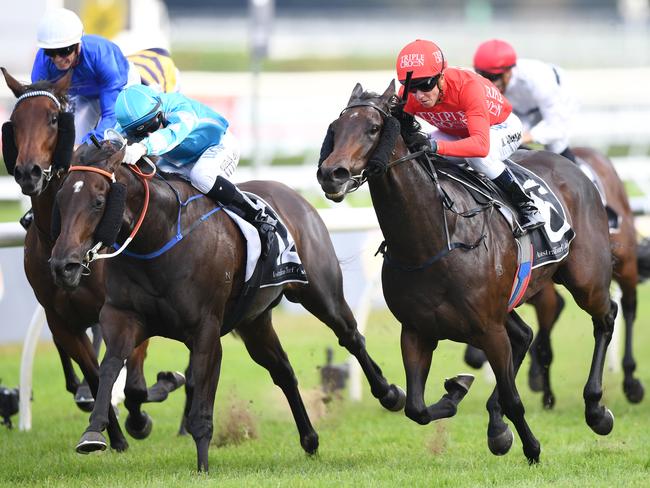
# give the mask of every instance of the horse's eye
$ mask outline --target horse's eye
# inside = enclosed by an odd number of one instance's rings
[[[95,200],[93,204],[93,208],[98,209],[100,209],[104,206],[105,202],[105,197],[102,195],[98,195]]]
[[[381,127],[377,124],[373,124],[370,129],[370,134],[373,135],[377,134],[379,131],[380,133]]]
[[[58,120],[58,115],[56,114],[52,116],[51,120],[51,124],[53,125],[57,124]]]

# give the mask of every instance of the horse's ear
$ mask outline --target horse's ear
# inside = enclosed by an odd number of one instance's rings
[[[5,79],[6,83],[8,87],[14,94],[18,98],[24,93],[26,89],[24,85],[23,85],[10,75],[6,69],[4,67],[0,68]]]
[[[73,72],[73,70],[69,69],[64,76],[63,76],[53,84],[54,90],[57,94],[62,95],[66,94],[70,86]]]
[[[348,103],[349,104],[354,100],[360,98],[363,93],[363,89],[361,84],[357,83],[352,92],[349,100]]]
[[[395,91],[395,87],[394,80],[391,80],[391,81],[381,97],[383,101],[387,101],[394,97],[396,92]]]

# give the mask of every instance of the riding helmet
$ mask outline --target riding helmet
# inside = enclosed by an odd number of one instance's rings
[[[477,72],[482,72],[492,74],[500,74],[516,65],[517,60],[517,56],[513,47],[505,41],[498,39],[492,39],[482,43],[477,49],[475,53],[473,62],[474,68]]]
[[[38,26],[37,33],[37,47],[45,49],[57,49],[71,46],[80,42],[83,34],[83,25],[77,14],[70,10],[62,8],[57,8],[46,11]]]
[[[396,66],[397,75],[400,82],[406,80],[408,72],[412,72],[411,79],[430,78],[439,75],[447,65],[443,54],[440,48],[434,42],[419,39],[408,44],[402,49],[397,57]]]
[[[132,127],[143,124],[156,116],[160,111],[161,101],[158,93],[149,87],[144,85],[132,85],[121,91],[118,96],[115,107],[115,112],[117,121],[123,129],[128,131]]]

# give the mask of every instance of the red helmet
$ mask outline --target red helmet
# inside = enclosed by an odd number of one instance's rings
[[[407,73],[411,70],[413,79],[424,78],[430,78],[439,75],[446,66],[443,53],[439,47],[434,43],[430,41],[418,39],[406,45],[400,52],[397,58],[396,65],[398,80],[402,83],[407,77]]]
[[[508,69],[516,65],[517,57],[515,50],[510,44],[502,40],[497,39],[493,39],[484,42],[479,46],[475,53],[473,62],[475,71],[493,74],[500,74],[504,72]]]

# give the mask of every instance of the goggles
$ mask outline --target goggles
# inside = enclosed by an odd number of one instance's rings
[[[73,45],[61,48],[51,49],[44,49],[44,54],[51,58],[60,57],[64,58],[68,56],[76,50],[78,44],[73,44]]]
[[[428,78],[424,78],[412,79],[409,86],[409,93],[414,93],[418,91],[425,92],[429,92],[433,90],[437,85],[440,75]],[[405,81],[401,82],[404,86]]]
[[[125,130],[126,134],[130,137],[139,138],[144,138],[149,134],[158,130],[162,122],[162,116],[161,112],[157,112],[153,117],[146,121],[142,123]]]
[[[480,70],[476,70],[476,73],[489,80],[493,82],[500,79],[503,75],[506,70],[511,68],[515,65],[511,66],[505,67],[501,73],[491,73],[484,71]]]

